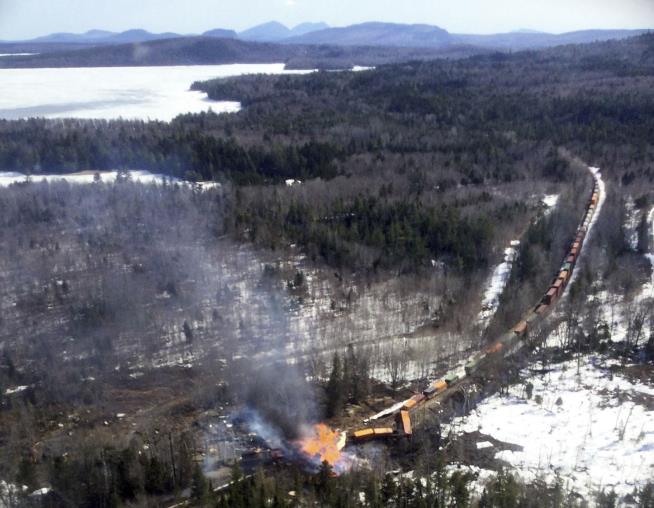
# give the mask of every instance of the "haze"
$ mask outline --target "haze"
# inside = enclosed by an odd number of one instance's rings
[[[155,32],[199,33],[212,28],[228,28],[242,30],[273,19],[291,26],[307,21],[324,21],[333,26],[341,26],[368,21],[381,21],[403,23],[427,23],[437,25],[455,33],[493,33],[524,29],[540,30],[554,33],[593,28],[646,28],[654,26],[654,3],[650,0],[410,0],[334,0],[327,2],[318,0],[154,0],[0,0],[0,40],[20,40],[56,32],[82,32],[94,28],[118,31],[134,28],[142,28]]]

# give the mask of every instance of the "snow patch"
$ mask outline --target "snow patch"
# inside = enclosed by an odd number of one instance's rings
[[[532,376],[528,370],[523,371],[527,382],[533,385],[532,397],[527,400],[523,384],[510,387],[508,396],[502,397],[496,395],[482,402],[471,415],[453,420],[452,428],[464,432],[480,432],[501,441],[521,445],[522,451],[499,451],[495,457],[511,464],[526,481],[540,476],[554,482],[557,474],[568,479],[569,486],[587,498],[599,489],[614,490],[621,496],[629,494],[650,480],[654,472],[654,412],[640,404],[641,399],[654,397],[654,388],[630,381],[620,375],[609,372],[598,357],[589,356],[551,366],[546,374]]]
[[[500,297],[508,281],[511,272],[512,266],[516,259],[518,253],[517,249],[520,243],[518,240],[514,240],[506,250],[505,248],[503,261],[496,267],[490,279],[482,301],[482,310],[479,316],[480,323],[485,327],[498,309],[500,302]]]
[[[26,385],[21,385],[23,386],[18,386],[13,388],[9,388],[5,390],[4,394],[7,395],[12,395],[27,390],[29,387]]]
[[[553,194],[549,195],[545,195],[542,199],[542,203],[549,209],[553,209],[557,204],[559,199],[559,195],[557,194]]]
[[[636,208],[635,203],[632,196],[629,195],[625,203],[625,209],[626,213],[625,222],[623,226],[626,241],[632,251],[637,251],[638,247],[638,226],[641,218],[641,214]]]

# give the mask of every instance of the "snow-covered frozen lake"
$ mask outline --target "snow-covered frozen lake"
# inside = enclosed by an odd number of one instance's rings
[[[281,64],[240,64],[197,66],[127,67],[71,68],[47,69],[0,69],[0,119],[17,119],[33,117],[61,118],[110,119],[122,118],[129,119],[170,121],[180,113],[197,113],[211,109],[216,112],[236,112],[241,108],[238,102],[218,102],[209,100],[204,92],[189,91],[191,84],[196,81],[250,74],[291,74],[306,73],[312,71],[289,71]]]

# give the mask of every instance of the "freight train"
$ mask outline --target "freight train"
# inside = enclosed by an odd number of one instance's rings
[[[398,410],[388,414],[396,414],[396,428],[367,428],[354,432],[351,436],[352,441],[359,442],[375,439],[403,436],[410,436],[412,432],[409,412],[425,402],[444,392],[465,377],[472,375],[497,358],[511,356],[523,347],[527,335],[534,327],[562,296],[571,278],[600,199],[599,180],[596,176],[592,194],[587,205],[585,215],[563,260],[547,291],[535,306],[528,311],[509,331],[497,340],[469,358],[462,371],[451,371],[442,378],[433,382],[421,392],[406,400]]]

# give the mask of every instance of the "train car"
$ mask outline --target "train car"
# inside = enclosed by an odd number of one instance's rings
[[[567,284],[569,277],[570,274],[569,271],[565,270],[561,270],[558,275],[556,279],[560,279],[565,283],[563,284]]]
[[[534,313],[540,317],[540,316],[544,315],[547,310],[548,310],[549,306],[541,302],[535,307],[534,312]]]
[[[406,401],[405,402],[402,407],[402,410],[410,410],[414,408],[417,404],[416,401],[413,400],[413,398],[411,398]]]
[[[447,384],[444,380],[440,379],[430,384],[423,392],[423,395],[428,399],[432,398],[443,391],[447,388]]]
[[[398,429],[406,436],[412,436],[412,427],[409,412],[407,411],[400,411],[396,418],[396,424]]]
[[[417,405],[422,402],[426,399],[425,395],[422,393],[413,396],[405,402],[403,406],[402,407],[403,410],[411,410]]]
[[[487,355],[491,355],[500,352],[504,346],[500,341],[497,341],[486,348],[485,352]]]
[[[529,313],[525,320],[527,322],[528,328],[531,328],[532,324],[541,318],[540,314],[536,312],[536,309],[542,304],[539,304],[536,308]]]
[[[479,353],[475,355],[466,363],[464,368],[467,375],[469,375],[476,370],[479,364],[483,359],[484,355],[480,353]]]
[[[528,325],[526,321],[522,320],[513,327],[512,330],[516,335],[522,335],[527,332],[528,326]]]
[[[569,263],[570,265],[574,265],[576,261],[576,256],[570,253],[566,259],[566,263]]]
[[[374,435],[374,437],[389,437],[395,435],[394,429],[390,428],[375,428],[373,429]]]
[[[556,296],[558,297],[562,294],[565,287],[563,280],[559,278],[557,278],[557,280],[552,284],[551,288],[556,289]]]
[[[373,438],[374,436],[374,429],[370,428],[366,428],[354,432],[351,434],[352,438],[356,441],[362,441]]]
[[[550,288],[541,301],[547,305],[551,305],[556,298],[557,296],[557,289],[554,287],[550,287]]]
[[[460,378],[456,373],[451,372],[446,375],[444,379],[448,385],[449,386],[457,382]]]

